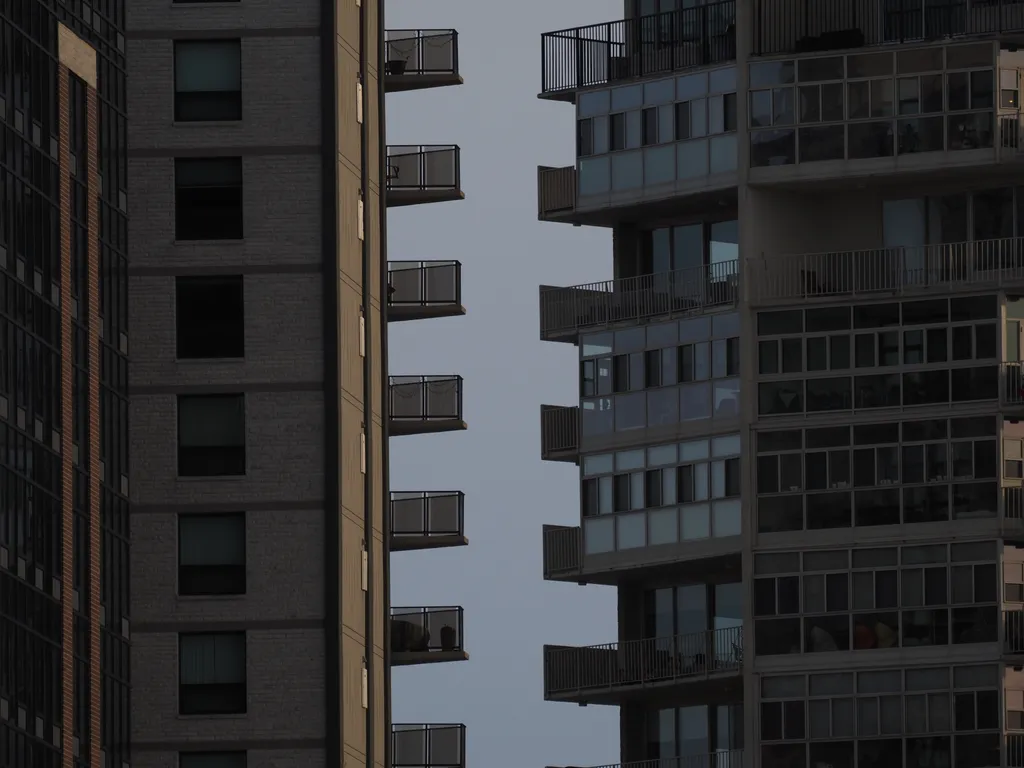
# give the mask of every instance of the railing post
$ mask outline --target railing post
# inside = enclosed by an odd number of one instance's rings
[[[583,49],[580,38],[580,31],[578,28],[575,32],[574,46],[575,62],[576,88],[583,88],[585,84],[584,79],[584,66],[583,62],[584,56]]]

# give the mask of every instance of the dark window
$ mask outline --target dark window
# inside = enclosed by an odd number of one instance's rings
[[[658,112],[656,108],[648,108],[643,110],[642,115],[642,144],[645,146],[657,144],[659,140],[658,133]]]
[[[176,311],[177,355],[178,359],[219,358],[244,358],[244,329],[243,280],[241,276],[217,276],[213,277],[178,277],[176,281]]]
[[[174,42],[175,73],[175,120],[184,122],[199,121],[236,121],[241,119],[241,40],[197,40]]]
[[[178,571],[178,592],[182,595],[209,595],[244,594],[246,589],[245,528],[244,513],[223,514],[183,515],[179,517],[178,541],[179,566]]]
[[[246,637],[244,632],[225,633],[192,633],[179,635],[179,712],[184,715],[201,714],[230,714],[245,713],[247,709],[246,666]]]
[[[690,106],[689,102],[680,102],[675,105],[676,112],[675,127],[675,140],[685,140],[690,138]]]
[[[242,193],[242,161],[240,157],[230,158],[179,158],[175,160],[176,240],[206,240],[239,239],[243,237]]]
[[[593,130],[593,120],[589,118],[578,120],[578,145],[577,152],[579,156],[589,156],[594,154]]]
[[[221,395],[182,395],[178,397],[178,476],[224,476],[245,474],[245,419],[244,396],[240,394]]]
[[[612,151],[625,149],[626,145],[625,113],[618,113],[610,116],[609,123],[609,144]]]
[[[246,768],[246,752],[189,752],[179,753],[179,761],[178,768]],[[198,0],[176,0],[180,2],[194,2]]]

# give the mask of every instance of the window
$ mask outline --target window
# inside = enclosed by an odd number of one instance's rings
[[[213,277],[177,277],[176,282],[176,308],[177,358],[182,359],[244,358],[244,319],[243,280],[241,276],[217,276]]]
[[[578,129],[577,140],[577,154],[581,157],[589,156],[594,154],[594,122],[592,118],[587,118],[578,121],[577,125]]]
[[[240,394],[220,395],[182,395],[178,397],[178,474],[182,477],[228,476],[245,474],[245,417],[244,396]]]
[[[241,239],[243,235],[242,186],[242,161],[240,157],[228,158],[179,158],[175,160],[175,202],[176,240],[208,240]]]
[[[183,595],[233,595],[244,594],[246,590],[246,569],[245,518],[244,513],[226,514],[179,515],[178,538],[178,594]]]
[[[197,40],[193,41],[175,41],[174,46],[175,70],[175,120],[183,122],[206,121],[236,121],[242,118],[241,87],[241,40]]]
[[[238,714],[247,711],[246,660],[246,637],[244,632],[225,633],[188,633],[179,635],[179,713],[185,715]]]
[[[179,753],[179,761],[178,768],[246,768],[246,752],[234,751],[232,752],[187,752]],[[197,1],[195,0],[178,0],[178,2],[186,1]]]

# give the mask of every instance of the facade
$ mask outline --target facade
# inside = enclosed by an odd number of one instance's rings
[[[128,759],[128,524],[126,191],[124,2],[108,0],[92,7],[24,0],[0,7],[0,443],[0,766],[43,768],[123,765]]]
[[[128,7],[127,30],[131,238],[130,313],[134,343],[131,372],[132,534],[132,768],[339,768],[343,764],[431,766],[434,753],[452,756],[446,766],[461,767],[464,731],[460,726],[394,725],[390,716],[390,666],[453,658],[462,652],[460,613],[418,608],[391,619],[388,572],[394,513],[387,450],[389,436],[462,427],[459,377],[388,377],[387,322],[435,314],[458,299],[458,265],[388,264],[386,248],[386,208],[461,198],[457,147],[387,147],[384,126],[386,92],[459,83],[456,33],[396,33],[383,29],[383,3],[371,1],[271,3],[139,0]],[[428,538],[426,530],[401,539],[406,548]],[[425,491],[411,505],[432,506]],[[396,635],[409,642],[392,654]]]
[[[544,526],[545,579],[617,588],[619,633],[603,646],[544,648],[545,699],[620,707],[621,763],[668,760],[685,768],[1006,767],[1024,762],[1024,645],[1021,326],[1024,291],[1024,206],[1019,99],[1024,17],[1016,3],[969,0],[874,5],[845,0],[809,5],[788,0],[725,0],[705,4],[628,0],[624,20],[543,35],[543,97],[576,105],[578,138],[575,164],[538,171],[539,219],[611,229],[614,279],[540,290],[541,338],[579,347],[579,403],[541,406],[542,458],[580,467],[580,518],[575,524]]]

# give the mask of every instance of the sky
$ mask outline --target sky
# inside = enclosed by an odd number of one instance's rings
[[[612,277],[611,230],[537,222],[536,166],[565,166],[574,163],[574,116],[571,104],[539,101],[541,33],[623,17],[623,0],[389,0],[388,28],[458,29],[463,86],[388,95],[387,114],[388,144],[457,144],[461,146],[464,201],[389,210],[388,256],[392,260],[455,259],[462,262],[464,317],[393,324],[389,330],[391,374],[462,374],[467,432],[392,438],[390,483],[393,491],[464,490],[468,547],[392,555],[392,605],[463,605],[468,662],[396,668],[393,673],[393,721],[467,724],[467,768],[543,768],[547,766],[596,766],[618,762],[618,708],[543,702],[543,644],[591,645],[616,640],[615,588],[544,582],[542,575],[542,524],[579,525],[578,469],[572,464],[540,461],[539,404],[577,404],[577,350],[573,345],[539,341],[538,285],[575,285]]]

